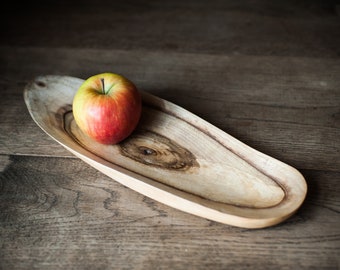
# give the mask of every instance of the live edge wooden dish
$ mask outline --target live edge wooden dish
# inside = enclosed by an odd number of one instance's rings
[[[262,228],[280,223],[295,213],[305,198],[307,190],[305,179],[297,170],[248,146],[214,126],[184,109],[174,104],[142,91],[143,111],[139,125],[133,134],[120,144],[107,146],[94,142],[79,130],[73,118],[72,109],[73,96],[84,80],[75,77],[47,75],[35,78],[24,90],[24,100],[33,119],[44,131],[76,156],[116,181],[142,194],[165,204],[189,213],[222,223],[245,228]]]

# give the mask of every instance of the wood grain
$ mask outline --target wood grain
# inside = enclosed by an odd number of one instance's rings
[[[6,157],[7,165],[0,174],[1,184],[1,237],[2,241],[1,264],[4,269],[14,268],[18,269],[37,268],[46,269],[75,268],[79,269],[84,267],[97,269],[124,268],[141,269],[165,269],[172,268],[215,269],[234,268],[249,269],[245,262],[256,269],[266,269],[289,268],[293,265],[307,270],[316,266],[321,269],[334,268],[338,265],[339,223],[339,198],[335,188],[340,175],[333,172],[305,172],[310,180],[310,196],[299,212],[290,219],[280,225],[266,229],[250,230],[228,226],[190,215],[158,203],[122,186],[78,159],[33,157],[27,156],[0,156],[2,162]],[[319,179],[328,184],[320,184]]]
[[[338,156],[340,151],[340,97],[339,93],[340,83],[336,78],[340,71],[337,59],[265,57],[241,56],[223,56],[131,51],[72,49],[16,48],[1,47],[0,51],[2,59],[0,69],[4,77],[2,84],[6,90],[0,100],[0,109],[9,116],[0,119],[3,131],[1,139],[7,143],[0,145],[1,153],[14,154],[54,155],[70,157],[69,153],[46,137],[32,122],[26,110],[22,95],[22,89],[34,77],[43,74],[58,74],[85,78],[102,70],[113,70],[130,78],[142,89],[181,106],[258,150],[301,169],[338,170],[340,163]],[[33,149],[31,143],[38,139],[39,143]],[[28,66],[24,74],[21,70],[21,65]],[[12,131],[16,136],[6,136]],[[52,56],[53,65],[48,64]],[[25,128],[18,128],[17,122]],[[31,131],[22,132],[27,129]]]
[[[137,128],[132,135],[120,144],[114,145],[105,145],[95,142],[80,130],[73,118],[72,107],[73,98],[77,90],[84,81],[78,78],[67,76],[46,75],[37,77],[26,86],[24,92],[25,103],[33,119],[41,129],[75,155],[95,168],[122,184],[151,198],[178,209],[206,218],[228,224],[248,228],[260,228],[274,225],[291,216],[301,205],[306,195],[307,187],[304,178],[297,170],[246,145],[214,126],[179,106],[145,92],[141,92],[143,101],[142,117]]]
[[[320,270],[339,269],[340,231],[339,173],[340,163],[340,91],[340,38],[339,3],[333,0],[271,1],[260,0],[164,1],[107,1],[37,1],[24,2],[12,1],[2,6],[0,54],[0,269],[214,269],[316,269]],[[143,196],[117,183],[76,158],[42,131],[32,120],[25,106],[22,90],[31,79],[42,74],[68,75],[83,78],[104,71],[119,72],[132,79],[142,89],[183,107],[251,146],[299,169],[308,183],[308,192],[305,202],[295,215],[279,225],[264,229],[250,230],[224,225],[184,213]]]
[[[22,46],[47,47],[52,48],[65,47],[158,51],[191,53],[257,55],[264,56],[338,57],[339,53],[340,33],[335,1],[331,0],[296,1],[275,2],[258,0],[254,1],[230,1],[213,0],[208,3],[202,0],[185,2],[178,0],[161,2],[155,1],[105,1],[101,0],[96,2],[58,1],[47,4],[42,1],[37,3],[21,4],[12,3],[15,7],[4,13],[5,23],[1,42],[6,45],[16,44]]]

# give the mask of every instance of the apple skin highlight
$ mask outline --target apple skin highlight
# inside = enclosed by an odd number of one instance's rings
[[[81,85],[73,99],[73,112],[74,118],[78,126],[83,132],[96,141],[103,144],[116,144],[128,137],[136,127],[140,119],[142,108],[142,103],[140,93],[134,84],[126,78],[120,75],[112,73],[102,73],[89,78]]]

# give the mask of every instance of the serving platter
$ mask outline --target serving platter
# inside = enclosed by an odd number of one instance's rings
[[[262,228],[275,225],[285,220],[295,213],[304,201],[307,191],[307,183],[298,170],[243,143],[227,133],[181,107],[144,91],[140,91],[143,102],[142,117],[135,131],[124,141],[115,145],[103,145],[92,140],[78,128],[73,118],[72,103],[74,95],[84,80],[68,76],[46,75],[34,78],[24,89],[24,98],[29,112],[36,124],[50,136],[77,157],[119,183],[155,200],[180,210],[214,221],[245,228]]]

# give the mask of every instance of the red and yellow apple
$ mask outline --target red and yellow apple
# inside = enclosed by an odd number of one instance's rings
[[[136,127],[139,121],[141,115],[142,105],[141,97],[139,92],[135,85],[129,80],[123,76],[112,73],[102,73],[90,77],[80,86],[75,95],[73,101],[73,112],[74,118],[79,128],[91,138],[100,143],[105,144],[116,144],[128,137]]]

